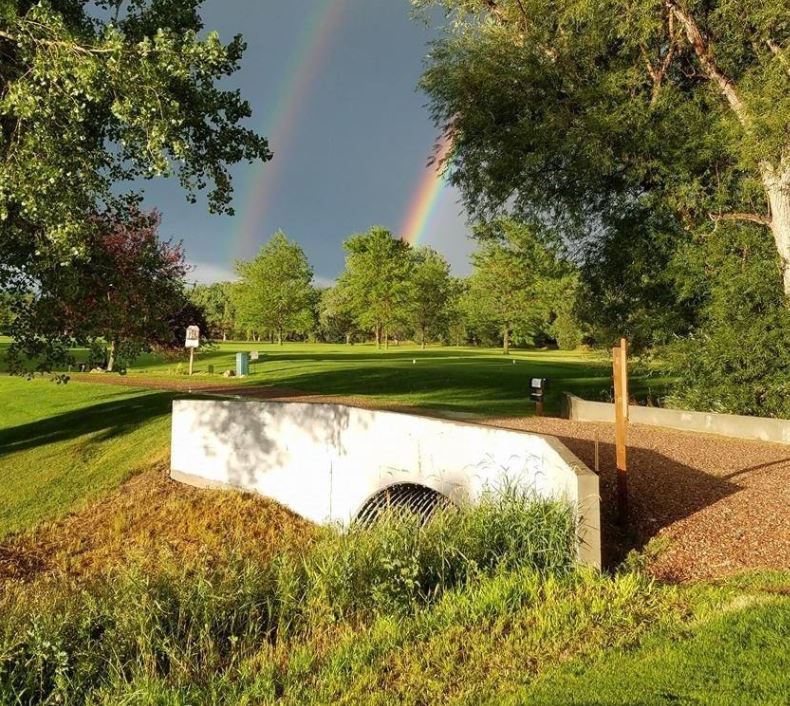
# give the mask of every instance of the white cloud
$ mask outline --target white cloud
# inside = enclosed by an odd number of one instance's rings
[[[186,279],[190,282],[202,284],[211,284],[215,282],[226,281],[232,281],[238,278],[235,272],[229,267],[214,263],[200,262],[187,263],[193,268],[188,272]]]
[[[320,288],[328,288],[334,286],[336,282],[336,280],[332,278],[329,278],[318,275],[313,276],[313,286]]]

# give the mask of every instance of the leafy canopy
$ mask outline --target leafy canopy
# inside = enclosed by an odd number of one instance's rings
[[[468,287],[464,298],[467,320],[470,326],[481,331],[494,330],[502,337],[504,352],[508,352],[511,335],[515,334],[522,338],[556,337],[561,332],[564,346],[575,348],[581,341],[572,312],[576,289],[577,275],[576,269],[568,260],[558,239],[545,229],[509,218],[500,218],[479,225],[475,234],[480,246],[472,255],[473,272],[468,281]]]
[[[61,269],[46,289],[30,291],[25,297],[11,300],[16,314],[10,327],[15,340],[9,350],[8,359],[12,370],[29,371],[31,367],[46,367],[53,360],[67,362],[69,345],[78,342],[99,350],[97,358],[111,370],[116,355],[129,362],[143,351],[153,348],[168,350],[182,346],[186,325],[203,323],[202,311],[190,305],[185,292],[184,277],[187,270],[181,245],[160,240],[158,236],[159,214],[137,212],[128,219],[95,218],[93,234],[85,245],[86,256]],[[25,355],[33,353],[32,361]]]
[[[389,333],[407,317],[411,293],[410,279],[413,265],[409,244],[399,239],[395,239],[389,231],[379,226],[374,226],[367,232],[352,236],[344,244],[347,253],[345,270],[339,279],[338,286],[346,292],[357,323],[363,329],[375,331],[377,343],[384,337],[385,344]]]
[[[445,332],[452,315],[452,306],[456,293],[457,287],[451,276],[449,264],[441,254],[427,247],[413,249],[412,256],[413,264],[410,276],[410,301],[408,307],[408,319],[423,348],[429,338],[436,338]]]
[[[302,248],[296,243],[289,240],[282,231],[278,231],[260,250],[257,256],[251,261],[237,263],[237,271],[241,279],[235,293],[239,322],[244,326],[257,330],[263,329],[275,332],[281,344],[285,332],[306,332],[313,327],[313,304],[315,296],[312,285],[313,271]]]
[[[230,165],[243,160],[267,160],[271,157],[266,140],[243,126],[251,111],[238,92],[219,85],[237,70],[245,45],[239,36],[224,45],[215,32],[205,34],[198,11],[200,0],[41,0],[0,0],[0,290],[55,292],[64,269],[87,267],[100,216],[133,221],[139,195],[130,191],[130,181],[172,175],[178,179],[191,200],[207,188],[209,208],[216,212],[232,212]]]
[[[622,204],[659,195],[691,222],[707,221],[710,215],[732,212],[765,212],[761,171],[763,163],[787,166],[790,111],[790,28],[785,0],[720,0],[716,2],[665,0],[415,0],[417,6],[443,5],[450,15],[441,38],[433,46],[421,84],[430,97],[434,119],[453,136],[451,175],[474,211],[494,211],[511,206],[529,216],[572,226],[618,215]],[[740,102],[740,115],[726,95],[715,71],[726,78]],[[696,46],[690,26],[702,33],[703,46]]]

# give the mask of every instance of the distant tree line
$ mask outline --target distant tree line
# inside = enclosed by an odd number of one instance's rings
[[[583,330],[574,313],[574,299],[578,284],[578,269],[570,260],[559,242],[537,228],[508,219],[499,219],[476,229],[477,250],[473,257],[473,274],[466,278],[453,277],[445,257],[429,247],[413,247],[380,226],[350,237],[345,243],[346,267],[333,286],[322,288],[313,285],[313,270],[302,248],[279,231],[252,260],[237,262],[238,281],[195,286],[190,292],[190,301],[204,310],[212,337],[270,341],[305,340],[348,343],[370,341],[382,348],[410,339],[424,347],[432,343],[501,345],[505,354],[513,344],[552,345],[573,349],[582,342]]]

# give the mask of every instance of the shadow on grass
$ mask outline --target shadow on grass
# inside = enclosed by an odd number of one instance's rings
[[[588,399],[606,398],[612,384],[606,366],[581,366],[575,362],[517,359],[515,366],[510,359],[476,358],[472,360],[443,360],[434,365],[429,361],[417,360],[416,364],[390,364],[386,359],[350,368],[330,366],[317,370],[266,369],[265,364],[241,386],[250,386],[271,384],[314,393],[343,396],[369,396],[400,399],[421,407],[471,412],[487,415],[521,415],[534,413],[534,403],[529,401],[530,380],[534,377],[549,378],[549,385],[545,403],[547,412],[558,414],[562,406],[562,393],[567,391]]]
[[[172,401],[176,395],[170,392],[158,392],[106,402],[60,414],[18,426],[0,429],[0,457],[15,452],[40,446],[76,438],[84,435],[97,434],[96,441],[104,441],[130,432],[152,419],[170,414]]]

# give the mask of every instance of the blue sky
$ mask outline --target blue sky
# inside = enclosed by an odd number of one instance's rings
[[[342,240],[377,223],[398,232],[438,135],[425,109],[426,97],[415,90],[432,31],[412,18],[407,0],[206,0],[202,11],[207,29],[216,29],[225,40],[241,32],[249,45],[240,71],[228,83],[240,89],[254,109],[250,126],[271,139],[283,95],[291,86],[295,61],[304,54],[299,46],[311,19],[322,16],[330,2],[334,24],[326,31],[319,31],[325,50],[311,70],[302,72],[303,97],[282,132],[290,138],[271,145],[277,163],[234,167],[236,216],[211,216],[204,201],[190,206],[175,183],[159,181],[146,183],[146,203],[163,211],[162,235],[184,241],[188,259],[196,268],[191,278],[203,281],[230,278],[235,258],[250,258],[277,228],[302,244],[321,283],[336,277],[343,268]],[[469,230],[455,193],[446,188],[422,241],[445,254],[457,274],[468,272]],[[248,209],[262,198],[267,206],[252,220]],[[263,189],[259,178],[268,172]]]

